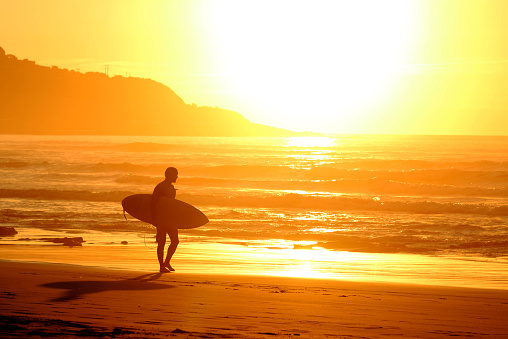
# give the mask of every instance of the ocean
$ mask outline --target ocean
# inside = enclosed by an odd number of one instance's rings
[[[180,245],[171,263],[179,272],[230,274],[260,274],[302,277],[508,289],[508,137],[468,136],[419,136],[343,135],[332,137],[256,138],[198,137],[63,136],[0,135],[0,226],[13,226],[18,232],[16,236],[0,238],[0,259],[52,262],[157,271],[155,228],[122,213],[121,200],[130,194],[151,193],[169,165],[179,169],[177,198],[192,204],[202,210],[211,221],[198,229],[180,230]],[[83,245],[70,248],[46,241],[50,238],[79,236],[85,240]]]

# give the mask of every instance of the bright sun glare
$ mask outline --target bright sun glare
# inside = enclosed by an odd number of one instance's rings
[[[308,147],[312,148],[313,147],[333,147],[336,143],[336,139],[329,137],[291,137],[286,139],[286,143],[285,146],[290,147],[304,147],[304,148]]]
[[[293,1],[259,2],[227,1],[214,2],[211,8],[212,27],[224,73],[238,96],[258,109],[258,114],[275,125],[298,130],[323,130],[328,126],[336,131],[336,123],[349,127],[366,123],[358,113],[383,94],[389,84],[392,73],[398,66],[409,46],[414,9],[411,1],[360,1],[328,1],[306,2]]]

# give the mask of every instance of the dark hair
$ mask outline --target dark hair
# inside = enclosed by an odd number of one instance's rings
[[[178,170],[174,167],[168,167],[165,172],[165,176],[166,178],[173,177],[177,175],[178,175]]]

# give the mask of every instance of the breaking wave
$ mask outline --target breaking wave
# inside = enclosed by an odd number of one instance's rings
[[[479,214],[498,216],[508,216],[508,205],[482,202],[475,203],[469,202],[443,202],[436,200],[424,200],[416,198],[412,199],[407,197],[391,197],[387,199],[376,197],[369,197],[353,195],[319,194],[308,194],[274,191],[270,193],[266,192],[262,194],[240,192],[227,195],[215,194],[206,195],[198,194],[179,194],[178,198],[198,206],[220,206],[266,208],[294,208],[341,211],[354,210],[385,211],[395,212],[432,213],[446,213]],[[22,198],[29,199],[79,201],[103,201],[120,203],[123,198],[139,192],[127,191],[119,191],[97,192],[85,190],[60,190],[38,189],[23,190],[11,189],[0,189],[0,198]]]

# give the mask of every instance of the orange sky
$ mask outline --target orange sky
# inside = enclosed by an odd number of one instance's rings
[[[109,64],[109,73],[151,78],[169,86],[187,102],[203,106],[216,106],[237,111],[254,122],[296,130],[309,130],[333,133],[477,134],[508,135],[508,97],[504,93],[508,83],[508,1],[421,0],[273,1],[198,0],[174,1],[25,0],[21,1],[0,0],[0,45],[7,53],[32,60],[42,65],[51,65],[83,71],[103,71]]]

